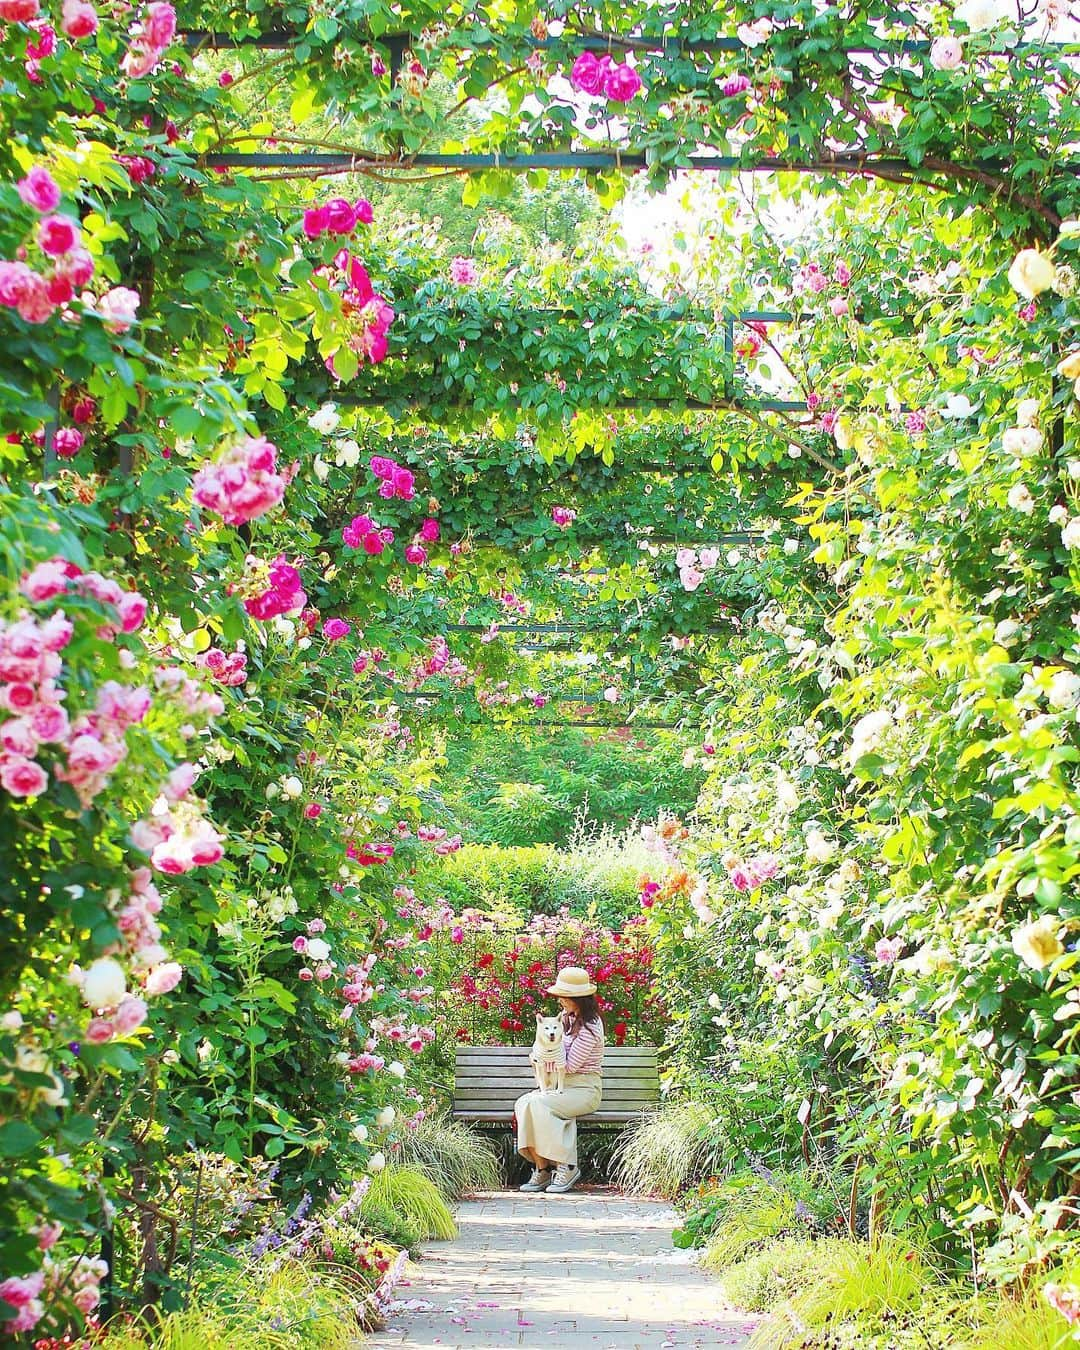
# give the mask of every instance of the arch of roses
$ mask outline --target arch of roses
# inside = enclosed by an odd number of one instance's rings
[[[723,672],[763,613],[778,647],[805,657],[804,632],[827,616],[819,593],[801,615],[776,616],[774,597],[797,568],[815,582],[856,554],[859,530],[925,491],[915,464],[881,464],[881,445],[954,429],[953,413],[923,412],[927,353],[944,388],[959,351],[1007,344],[1001,312],[935,312],[904,256],[881,257],[874,220],[858,219],[841,257],[754,245],[751,271],[701,265],[693,297],[646,287],[637,268],[609,261],[458,259],[448,274],[418,241],[383,238],[364,183],[446,172],[472,175],[476,193],[497,191],[506,174],[585,171],[610,204],[641,176],[653,190],[684,174],[761,170],[860,197],[869,181],[923,185],[952,212],[992,213],[1020,301],[1049,311],[1040,370],[1051,454],[1067,452],[1070,390],[1048,373],[1076,335],[1075,308],[1054,290],[1075,248],[1075,50],[1027,37],[992,0],[965,0],[951,16],[856,4],[843,14],[807,3],[702,16],[698,5],[651,6],[554,4],[541,19],[516,7],[341,4],[273,13],[155,0],[131,12],[81,1],[0,0],[0,43],[12,69],[0,163],[2,522],[7,602],[0,624],[5,721],[1,731],[0,1155],[11,1168],[0,1199],[11,1333],[92,1312],[104,1271],[92,1258],[117,1198],[158,1205],[186,1139],[233,1157],[287,1158],[294,1188],[329,1188],[373,1150],[363,1135],[409,1099],[385,1051],[404,1037],[422,1053],[426,991],[405,957],[412,903],[389,873],[443,844],[422,821],[426,730],[472,715],[531,716],[550,702],[638,704],[657,718],[721,719],[734,697]],[[559,653],[522,654],[516,636],[570,631],[580,651],[606,658],[606,688],[569,685]],[[978,374],[987,407],[1005,406],[1012,377],[987,357]],[[141,1298],[154,1302],[165,1265],[149,1224]],[[978,571],[986,541],[946,539],[962,578]],[[1004,1159],[1029,1140],[1001,1129],[991,1140]],[[894,847],[913,869],[919,825]],[[721,692],[716,707],[700,701],[703,672]],[[813,544],[788,550],[782,540],[809,527]],[[903,352],[883,374],[883,343]]]

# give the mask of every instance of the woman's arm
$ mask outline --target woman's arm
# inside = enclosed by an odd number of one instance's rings
[[[591,1025],[586,1025],[579,1030],[570,1043],[567,1055],[567,1070],[571,1073],[579,1072],[589,1059],[595,1055],[598,1039],[596,1032]]]

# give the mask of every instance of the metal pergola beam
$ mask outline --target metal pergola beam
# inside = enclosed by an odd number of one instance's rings
[[[691,399],[635,397],[620,397],[609,403],[595,405],[602,410],[642,408],[669,408],[684,410],[738,413],[743,410],[758,412],[810,411],[805,400],[762,399],[742,404],[728,400],[713,402]],[[363,407],[377,407],[391,405],[415,408],[430,407],[430,401],[421,397],[398,399],[391,393],[376,395],[350,395],[348,391],[335,392],[332,396],[334,401],[344,406]],[[524,408],[520,411],[526,417],[530,409]]]
[[[473,172],[498,169],[519,172],[532,170],[641,171],[651,167],[648,153],[635,151],[563,151],[505,155],[498,153],[418,153],[407,157],[363,153],[349,154],[310,151],[293,153],[247,152],[210,153],[200,158],[200,163],[212,168],[323,169],[328,173],[405,171],[420,168]],[[891,172],[919,172],[908,160],[897,157],[872,158],[863,152],[807,160],[768,158],[749,160],[730,155],[692,155],[673,167],[680,171],[731,172],[869,173],[879,169]],[[998,162],[984,161],[979,165],[988,170],[1005,167]]]
[[[671,35],[573,34],[557,38],[540,38],[522,35],[517,44],[531,50],[564,50],[571,41],[575,49],[608,52],[615,48],[625,51],[663,54],[670,57],[688,52],[724,52],[737,54],[750,49],[737,37],[716,36],[712,38],[684,39]],[[306,34],[300,30],[272,29],[264,33],[238,37],[232,34],[199,29],[183,31],[179,36],[187,47],[226,50],[248,48],[280,50],[302,39]],[[873,56],[929,53],[931,41],[915,39],[896,39],[863,46],[838,45],[836,49],[848,55]],[[1066,55],[1080,52],[1080,44],[1065,42],[1040,42],[1023,44],[986,53],[990,55],[1024,55],[1049,49]],[[364,42],[393,52],[406,50],[415,39],[407,32],[362,37]]]

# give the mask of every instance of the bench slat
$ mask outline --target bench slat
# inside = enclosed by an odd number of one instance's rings
[[[459,1083],[501,1081],[512,1082],[532,1080],[533,1074],[531,1066],[517,1066],[509,1070],[495,1070],[481,1065],[464,1069],[459,1069],[454,1080]],[[636,1068],[606,1069],[603,1074],[604,1082],[631,1082],[656,1081],[659,1075],[655,1067],[641,1066]]]
[[[591,1125],[624,1125],[637,1121],[641,1115],[640,1111],[625,1112],[620,1110],[611,1112],[597,1112],[587,1117],[582,1117],[578,1119],[579,1128],[587,1129]],[[504,1115],[454,1111],[453,1118],[468,1123],[488,1125],[505,1129],[509,1128],[509,1123]]]
[[[511,1062],[522,1059],[527,1059],[532,1046],[499,1047],[499,1046],[458,1048],[456,1052],[456,1060],[459,1064],[465,1062]],[[658,1055],[657,1047],[616,1047],[606,1046],[604,1052],[604,1062],[656,1062]]]

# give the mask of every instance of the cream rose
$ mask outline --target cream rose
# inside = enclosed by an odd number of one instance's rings
[[[1034,249],[1024,249],[1017,254],[1008,272],[1008,280],[1015,290],[1027,299],[1032,300],[1043,292],[1054,288],[1057,278],[1056,268],[1048,256]]]
[[[1027,965],[1035,969],[1042,969],[1065,951],[1058,935],[1058,922],[1054,917],[1046,915],[1015,930],[1012,937],[1012,949]]]

